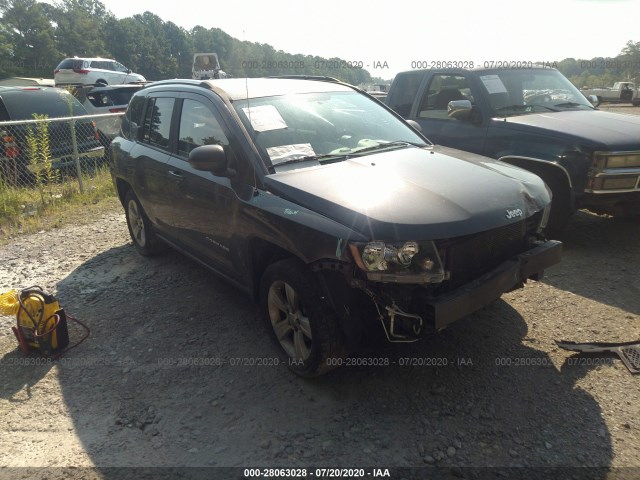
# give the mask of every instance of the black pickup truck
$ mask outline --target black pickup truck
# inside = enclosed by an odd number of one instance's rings
[[[638,214],[640,202],[640,116],[617,114],[596,110],[587,98],[556,69],[535,66],[531,68],[505,69],[472,69],[415,70],[400,73],[395,77],[385,103],[406,119],[414,120],[432,142],[488,156],[526,169],[540,176],[553,192],[553,203],[547,233],[554,236],[562,229],[576,209],[585,208],[597,213],[620,215]]]

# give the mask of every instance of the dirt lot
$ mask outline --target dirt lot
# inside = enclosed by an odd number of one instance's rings
[[[37,284],[56,294],[67,311],[91,326],[91,337],[55,362],[20,355],[10,329],[14,319],[0,316],[0,467],[100,467],[96,469],[0,469],[0,478],[117,478],[127,470],[112,470],[107,467],[217,467],[208,469],[171,471],[167,478],[184,478],[203,472],[203,478],[244,478],[243,470],[223,471],[220,467],[298,467],[313,472],[320,467],[358,467],[371,474],[373,467],[390,468],[391,478],[468,477],[516,478],[521,472],[549,475],[548,467],[577,467],[564,472],[571,478],[617,478],[640,478],[640,376],[632,376],[616,356],[577,356],[556,347],[553,339],[584,341],[627,341],[640,339],[640,224],[578,212],[564,235],[564,262],[548,271],[544,281],[533,282],[436,336],[411,345],[367,344],[351,358],[354,364],[319,379],[302,381],[275,360],[274,350],[255,308],[246,297],[199,266],[172,252],[150,259],[140,257],[130,243],[122,212],[105,212],[96,222],[16,238],[0,249],[0,292]],[[83,331],[71,324],[71,341],[79,339]]]

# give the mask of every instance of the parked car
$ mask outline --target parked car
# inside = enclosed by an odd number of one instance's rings
[[[132,84],[129,85],[87,86],[80,86],[73,89],[72,93],[82,104],[90,115],[117,113],[124,113],[129,103],[132,96],[144,86],[143,84]],[[96,118],[95,121],[101,133],[105,135],[109,142],[119,133],[121,121],[121,117],[116,117]]]
[[[54,71],[55,86],[80,85],[101,85],[122,84],[144,82],[147,80],[142,75],[132,72],[131,70],[115,60],[102,58],[84,58],[75,57],[71,58],[67,58],[60,62]]]
[[[405,118],[416,122],[432,142],[488,156],[528,170],[543,178],[553,193],[553,205],[548,226],[548,234],[553,237],[563,229],[576,209],[588,209],[594,212],[622,216],[637,215],[640,205],[640,117],[596,110],[587,98],[555,68],[533,65],[529,68],[436,69],[401,72],[395,77],[385,103]]]
[[[10,77],[8,78],[0,79],[0,86],[48,86],[53,87],[55,84],[54,79],[37,78],[17,77]]]
[[[100,142],[98,130],[92,120],[80,118],[87,115],[85,108],[67,90],[45,87],[0,87],[0,169],[4,178],[15,183],[29,183],[33,181],[33,170],[38,167],[33,165],[29,158],[27,142],[27,132],[31,127],[27,123],[4,125],[1,122],[11,121],[34,120],[33,114],[45,115],[50,119],[64,117],[79,117],[75,124],[75,134],[78,152],[82,162],[104,157],[104,149]],[[74,167],[72,132],[68,122],[50,122],[48,129],[52,168],[58,170],[68,170]]]
[[[213,270],[256,299],[285,364],[300,376],[315,376],[336,367],[365,331],[382,328],[390,341],[412,341],[431,331],[437,331],[500,297],[502,293],[518,287],[560,260],[561,243],[541,237],[551,199],[542,180],[529,172],[482,156],[433,145],[391,110],[353,86],[337,82],[283,78],[160,81],[134,94],[122,123],[122,134],[112,142],[111,171],[135,248],[143,255],[155,254],[166,243]]]

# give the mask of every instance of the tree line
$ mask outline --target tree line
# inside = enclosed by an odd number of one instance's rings
[[[223,70],[236,77],[254,77],[297,74],[331,76],[355,85],[383,81],[378,78],[372,78],[368,71],[341,59],[287,53],[265,44],[237,40],[219,29],[199,26],[187,30],[148,11],[119,20],[98,0],[62,0],[51,4],[28,0],[0,0],[0,78],[15,76],[52,78],[54,67],[64,58],[72,56],[113,58],[150,80],[173,78],[190,78],[193,56],[197,52],[217,52]],[[589,60],[568,58],[553,64],[578,87],[611,86],[615,81],[630,80],[640,84],[640,42],[629,41],[618,56],[611,58],[596,57]]]
[[[557,67],[573,84],[579,88],[585,87],[612,86],[615,81],[632,81],[640,86],[640,42],[634,42],[630,40],[616,57],[597,57],[590,59],[580,59],[568,58],[558,62]]]
[[[287,53],[265,44],[237,40],[218,28],[206,28],[199,26],[187,30],[148,11],[119,20],[98,0],[63,0],[51,4],[28,0],[0,0],[0,78],[15,76],[52,78],[54,67],[63,59],[72,56],[113,58],[150,80],[173,78],[190,78],[194,52],[217,52],[222,70],[236,77],[256,77],[293,74],[330,76],[353,84],[372,83],[369,72],[341,59]]]

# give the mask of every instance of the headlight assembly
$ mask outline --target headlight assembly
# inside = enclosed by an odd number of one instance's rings
[[[388,243],[380,241],[375,241],[364,244],[350,244],[350,250],[358,267],[365,272],[370,280],[387,282],[410,283],[438,283],[444,280],[445,274],[440,257],[432,241],[419,243],[414,241],[409,241],[402,243]]]

